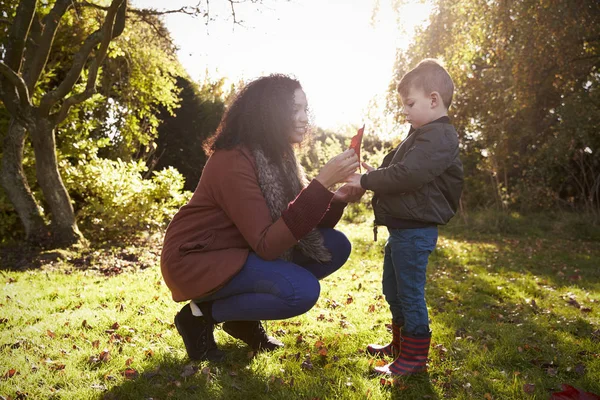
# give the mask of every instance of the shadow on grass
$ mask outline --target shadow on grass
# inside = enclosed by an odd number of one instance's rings
[[[452,289],[452,296],[447,295],[449,287],[432,279],[429,284],[428,298],[433,321],[442,326],[444,332],[437,336],[440,343],[432,343],[436,363],[434,380],[447,390],[446,395],[451,396],[474,391],[479,395],[492,392],[493,397],[514,398],[525,394],[522,384],[512,387],[508,385],[496,385],[494,381],[520,380],[533,386],[536,395],[546,398],[553,392],[558,392],[563,382],[596,393],[600,393],[600,384],[594,375],[600,366],[600,337],[597,326],[579,316],[563,316],[551,306],[545,309],[529,303],[514,293],[508,294],[494,284],[482,278],[480,274],[467,273]],[[463,270],[465,266],[455,263],[447,269]],[[471,371],[469,377],[460,371]]]
[[[0,247],[0,270],[15,271],[23,271],[39,269],[43,267],[66,267],[81,270],[94,270],[105,276],[112,276],[117,275],[127,270],[139,270],[158,265],[162,243],[159,239],[153,238],[152,240],[148,240],[126,244],[119,242],[108,242],[98,243],[93,246],[85,245],[75,245],[65,249],[53,248],[46,248],[25,242],[6,245]]]

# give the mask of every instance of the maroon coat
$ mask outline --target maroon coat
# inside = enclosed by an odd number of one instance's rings
[[[267,260],[274,260],[316,226],[333,227],[341,216],[346,203],[331,203],[333,194],[314,179],[290,204],[279,219],[273,222],[258,182],[255,163],[252,154],[246,149],[239,148],[231,150],[218,150],[210,157],[205,166],[199,183],[190,201],[177,212],[166,231],[161,258],[161,271],[175,301],[184,301],[203,297],[217,290],[229,281],[241,269],[250,251]]]

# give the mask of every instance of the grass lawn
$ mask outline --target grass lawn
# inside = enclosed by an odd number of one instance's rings
[[[321,299],[309,313],[289,320],[267,322],[267,330],[285,343],[285,347],[270,354],[252,354],[244,344],[231,338],[220,329],[216,330],[217,343],[231,354],[226,363],[190,362],[172,320],[181,305],[175,304],[161,278],[158,262],[159,247],[93,249],[41,255],[29,263],[20,261],[19,254],[1,257],[0,332],[0,397],[6,399],[366,399],[547,399],[565,383],[600,395],[600,241],[573,240],[554,232],[495,234],[443,227],[437,249],[430,259],[427,293],[433,335],[428,373],[397,380],[393,385],[370,372],[381,361],[364,354],[366,344],[389,341],[390,314],[381,292],[382,249],[387,235],[380,227],[380,241],[373,243],[370,223],[342,223],[339,228],[349,236],[354,246],[350,260],[339,272],[323,281]]]

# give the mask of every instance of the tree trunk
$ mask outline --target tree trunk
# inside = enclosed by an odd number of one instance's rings
[[[54,126],[50,121],[41,118],[36,121],[36,125],[31,133],[31,137],[34,149],[36,164],[36,176],[52,215],[51,220],[52,244],[59,246],[66,246],[80,242],[83,238],[78,228],[70,198],[59,173],[56,155],[55,135]]]
[[[27,240],[36,243],[40,243],[48,240],[50,234],[42,217],[40,208],[32,194],[22,167],[23,163],[23,152],[26,133],[26,128],[19,122],[12,117],[3,144],[3,152],[2,163],[0,173],[0,181],[19,217],[24,227]]]

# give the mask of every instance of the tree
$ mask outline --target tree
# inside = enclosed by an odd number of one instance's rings
[[[96,83],[101,65],[106,55],[110,42],[124,31],[127,4],[126,0],[112,0],[101,26],[88,36],[75,55],[70,70],[57,86],[43,94],[36,105],[32,100],[32,94],[47,62],[60,20],[73,4],[72,0],[58,0],[44,17],[37,13],[37,0],[23,0],[18,4],[5,47],[5,58],[0,63],[0,97],[11,116],[9,128],[4,140],[2,167],[0,173],[1,182],[25,227],[28,239],[36,241],[46,240],[50,233],[52,242],[62,245],[75,243],[83,239],[76,222],[71,202],[60,175],[56,155],[55,129],[67,117],[72,106],[88,99],[96,92]],[[35,154],[37,179],[52,214],[52,224],[48,232],[38,205],[32,195],[22,167],[26,132],[29,133]],[[84,71],[88,79],[84,89],[74,92],[77,82]]]
[[[225,108],[225,101],[228,94],[224,92],[224,78],[213,82],[205,81],[201,88],[187,77],[179,77],[176,84],[181,90],[180,94],[181,100],[179,106],[174,115],[167,109],[162,109],[158,119],[162,121],[158,127],[158,135],[156,141],[156,152],[150,160],[150,170],[160,170],[171,166],[176,168],[185,178],[185,189],[193,191],[198,183],[206,158],[203,148],[203,142],[215,132]]]
[[[475,169],[466,171],[471,177],[478,176],[477,181],[468,182],[466,193],[483,193],[488,191],[471,186],[492,183],[494,202],[503,207],[517,206],[523,209],[541,209],[555,206],[563,201],[565,179],[573,190],[571,204],[580,205],[598,198],[598,185],[593,181],[582,179],[584,174],[599,177],[600,151],[596,127],[600,125],[597,99],[600,86],[600,3],[594,0],[579,0],[575,2],[564,0],[458,0],[448,1],[436,0],[429,24],[418,32],[414,42],[407,51],[399,53],[396,64],[397,73],[392,82],[423,58],[432,57],[442,59],[455,81],[456,90],[451,111],[453,120],[462,134],[463,155]],[[397,103],[391,101],[391,108],[397,109]]]
[[[56,245],[67,245],[83,239],[77,223],[71,199],[61,178],[61,166],[59,156],[83,156],[76,146],[93,136],[97,139],[109,139],[109,146],[102,149],[125,159],[144,157],[151,145],[159,122],[154,102],[163,105],[168,112],[176,106],[176,87],[167,80],[173,80],[178,73],[164,70],[158,71],[165,80],[156,84],[153,73],[136,68],[128,57],[119,54],[126,45],[115,46],[116,41],[126,28],[126,20],[142,21],[158,36],[169,36],[157,16],[177,12],[203,17],[209,22],[208,1],[202,10],[201,1],[197,6],[163,11],[130,9],[126,0],[98,0],[97,4],[85,1],[59,0],[44,2],[29,0],[0,0],[0,4],[7,6],[5,17],[0,19],[4,41],[0,50],[3,56],[0,66],[0,98],[11,116],[8,130],[4,136],[0,182],[23,223],[27,239],[35,243],[46,242]],[[44,214],[40,205],[32,193],[32,187],[23,168],[24,152],[28,143],[28,136],[34,150],[36,178],[49,213]],[[72,53],[62,52],[58,65],[48,68],[54,49],[53,44],[62,23],[75,27],[72,42],[67,37],[61,50],[72,49]],[[229,1],[234,22],[237,23],[233,6],[235,2]],[[91,115],[101,117],[94,128]],[[126,43],[135,43],[136,34]],[[132,85],[134,73],[139,78]],[[97,141],[93,150],[98,151]],[[82,44],[76,43],[81,36]]]

